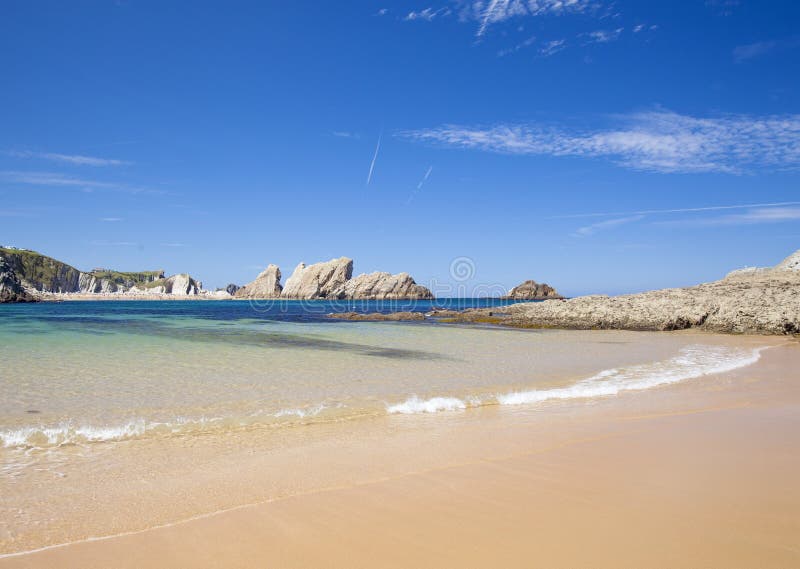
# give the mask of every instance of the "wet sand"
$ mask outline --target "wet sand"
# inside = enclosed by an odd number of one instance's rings
[[[328,486],[159,528],[0,559],[1,567],[592,567],[800,567],[800,405],[800,344],[766,350],[758,364],[737,371],[613,398],[515,409],[477,409],[450,416],[422,416],[355,422],[334,446],[314,442],[291,456],[246,458],[246,452],[223,474],[228,483],[245,486],[270,477],[267,465],[304,477],[311,471],[324,471]],[[140,492],[143,504],[176,490],[167,484]]]

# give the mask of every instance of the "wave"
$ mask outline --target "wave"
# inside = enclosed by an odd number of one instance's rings
[[[663,361],[605,370],[565,387],[548,389],[517,391],[481,398],[473,397],[438,396],[422,399],[415,395],[399,403],[384,405],[387,414],[413,414],[462,411],[468,408],[490,405],[510,405],[533,404],[553,400],[614,396],[623,391],[641,390],[733,370],[756,363],[765,347],[746,349],[704,345],[692,345],[682,349],[677,356]],[[78,425],[72,420],[53,425],[39,425],[0,430],[0,447],[29,449],[98,442],[109,442],[161,435],[201,433],[213,428],[245,428],[257,425],[294,425],[329,420],[335,415],[337,419],[365,416],[364,410],[350,407],[341,415],[333,410],[347,407],[340,403],[331,406],[320,404],[260,412],[244,418],[203,417],[195,418],[178,417],[166,422],[148,421],[141,418],[135,418],[117,425],[104,426]]]
[[[453,397],[435,397],[424,400],[420,399],[415,395],[403,402],[393,405],[388,405],[386,410],[390,414],[405,414],[432,413],[442,411],[448,411],[461,410],[467,408],[467,403],[461,399]]]
[[[510,392],[483,399],[472,398],[467,401],[453,397],[435,397],[423,400],[415,396],[403,402],[385,407],[388,413],[412,414],[462,410],[483,405],[510,405],[533,404],[551,400],[558,400],[614,396],[623,391],[642,390],[742,368],[756,363],[765,347],[756,348],[751,350],[707,345],[692,345],[682,349],[677,356],[658,362],[604,370],[592,376],[565,387],[540,390],[531,390]]]
[[[734,370],[756,363],[765,347],[748,350],[714,346],[694,345],[682,349],[678,356],[663,361],[627,367],[605,370],[567,387],[542,390],[521,391],[498,395],[496,400],[502,405],[512,405],[536,403],[556,399],[590,398],[616,395],[623,391],[642,390]]]

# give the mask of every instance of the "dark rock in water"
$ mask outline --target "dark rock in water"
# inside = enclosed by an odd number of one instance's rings
[[[229,294],[233,297],[240,288],[238,285],[231,283],[226,286],[224,290]]]
[[[505,299],[524,300],[558,299],[562,298],[554,288],[544,283],[538,283],[533,280],[528,280],[511,289],[508,295],[504,296]]]
[[[425,315],[420,312],[397,312],[385,314],[381,313],[366,313],[346,312],[344,313],[332,313],[327,315],[328,318],[355,321],[420,321],[425,320]]]
[[[34,302],[38,300],[27,292],[22,285],[15,272],[7,262],[5,258],[0,256],[0,302]]]

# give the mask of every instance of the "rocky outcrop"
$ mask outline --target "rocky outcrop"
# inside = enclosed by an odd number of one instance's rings
[[[541,300],[562,298],[554,288],[544,283],[540,284],[533,280],[528,280],[510,290],[508,295],[504,296],[505,299],[522,300]]]
[[[231,293],[237,298],[258,299],[270,299],[279,298],[283,288],[280,283],[281,277],[281,273],[278,265],[270,264],[267,268],[258,275],[254,281]],[[228,290],[232,286],[236,285],[229,285]]]
[[[183,273],[160,279],[151,282],[141,287],[134,287],[129,291],[133,294],[154,294],[184,296],[194,296],[200,294],[202,290],[201,284],[190,276],[189,274]]]
[[[346,299],[379,300],[410,299],[432,299],[433,295],[429,289],[416,283],[408,273],[391,274],[387,272],[375,272],[367,274],[362,274],[345,282],[342,286],[332,291],[331,298]]]
[[[231,296],[234,296],[241,287],[233,283],[229,283],[223,290],[226,292]]]
[[[22,285],[15,272],[3,257],[0,257],[0,303],[13,302],[35,302],[37,299],[27,292]]]
[[[465,311],[448,317],[460,322],[494,322],[504,325],[529,328],[600,329],[615,329],[661,331],[696,328],[713,332],[755,334],[800,334],[800,271],[792,269],[792,258],[800,255],[796,254],[774,268],[748,271],[737,271],[720,280],[691,287],[651,291],[643,293],[617,296],[587,296],[564,300],[550,300],[538,303],[522,303],[500,308]]]
[[[794,253],[775,266],[775,270],[800,271],[800,249]]]
[[[345,257],[310,265],[301,262],[295,269],[293,273],[286,283],[281,294],[281,298],[294,299],[315,299],[342,298],[333,295],[333,291],[339,291],[352,276],[353,264],[352,259]]]

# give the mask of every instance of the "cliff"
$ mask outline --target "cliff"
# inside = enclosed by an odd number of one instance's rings
[[[193,295],[201,293],[202,284],[185,273],[166,277],[163,270],[132,272],[123,272],[105,269],[98,269],[88,272],[81,271],[70,265],[34,251],[0,246],[0,258],[15,276],[19,283],[28,294],[45,298],[51,295],[101,295],[129,293],[134,294],[146,293],[151,294]]]
[[[556,298],[562,298],[554,288],[544,283],[538,283],[533,280],[528,280],[511,289],[507,295],[503,297],[504,299],[525,300],[540,300]]]
[[[31,302],[37,300],[25,290],[15,272],[3,257],[0,257],[0,302]]]

